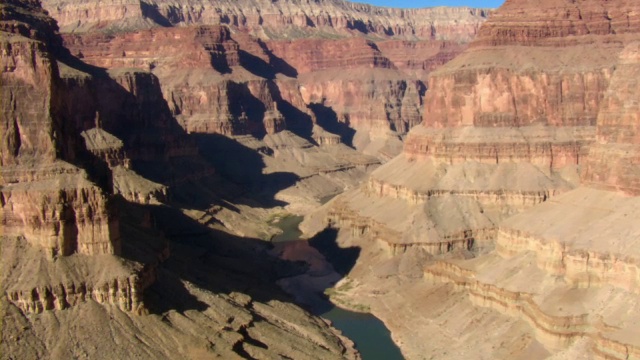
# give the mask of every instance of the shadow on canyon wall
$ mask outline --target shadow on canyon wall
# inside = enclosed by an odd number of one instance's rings
[[[333,267],[337,273],[343,276],[349,273],[356,263],[356,262],[360,255],[361,249],[360,247],[354,247],[342,248],[337,244],[338,230],[333,228],[327,228],[320,232],[310,239],[308,240],[310,245],[318,250],[327,260]]]
[[[332,108],[321,103],[312,103],[307,106],[312,110],[316,117],[318,125],[327,131],[340,136],[342,143],[353,148],[353,138],[355,135],[355,130],[349,126],[348,118],[344,121],[340,121],[337,114]]]
[[[276,104],[278,110],[284,117],[287,129],[299,136],[315,143],[312,137],[313,120],[311,115],[301,110],[282,97],[281,91],[275,80],[278,73],[290,78],[295,79],[298,75],[298,71],[285,61],[272,53],[262,41],[257,42],[268,57],[269,63],[260,58],[243,50],[239,52],[240,63],[244,69],[259,77],[266,79],[268,90]],[[253,136],[264,137],[264,128],[262,131],[252,132]],[[249,91],[244,91],[245,97],[250,98],[254,96]],[[243,109],[250,109],[250,103],[246,105],[242,105]],[[258,108],[264,108],[264,103],[256,104]],[[238,99],[239,104],[243,99]],[[259,116],[259,121],[263,118]]]
[[[335,285],[339,281],[347,275],[355,265],[360,255],[361,251],[361,247],[351,247],[343,248],[339,246],[337,241],[338,235],[338,230],[333,228],[327,228],[308,240],[310,246],[314,248],[323,255],[326,260],[340,277],[333,282],[325,285],[327,286],[323,290],[316,295],[323,300],[315,302],[313,306],[309,307],[308,310],[315,315],[320,316],[328,312],[335,307],[324,292]]]
[[[270,155],[268,148],[260,149],[251,149],[235,140],[219,134],[198,134],[193,136],[199,145],[201,155],[212,165],[216,172],[226,179],[246,190],[245,195],[255,201],[250,204],[256,206],[256,202],[267,208],[288,205],[285,202],[275,199],[275,195],[280,191],[294,185],[299,179],[298,175],[288,172],[263,173],[265,165],[260,152]],[[243,202],[243,199],[233,199],[237,201]]]
[[[86,64],[62,50],[58,57],[63,65],[93,75],[89,80],[65,76],[61,81],[69,96],[59,100],[66,119],[60,119],[60,131],[74,138],[76,150],[83,147],[80,132],[97,126],[122,140],[125,154],[131,161],[131,168],[141,177],[170,186],[167,205],[143,205],[132,203],[117,195],[113,195],[112,205],[119,214],[124,258],[156,268],[157,280],[145,292],[145,302],[152,313],[161,314],[171,311],[206,310],[208,305],[200,299],[202,291],[185,287],[190,283],[213,294],[247,294],[254,300],[262,302],[273,300],[292,302],[291,298],[275,285],[276,280],[305,273],[309,264],[278,259],[269,253],[273,245],[262,240],[232,235],[224,231],[222,225],[214,219],[201,223],[185,215],[181,209],[195,209],[208,210],[214,206],[223,206],[239,213],[233,203],[267,208],[286,204],[273,198],[277,192],[293,185],[299,180],[297,175],[290,173],[262,174],[265,165],[261,155],[268,155],[268,149],[252,149],[237,141],[218,134],[187,134],[172,115],[162,95],[158,79],[153,74],[142,72],[128,72],[116,80],[109,71]],[[355,248],[343,249],[337,246],[337,231],[329,228],[310,240],[333,264],[338,273],[344,275],[353,267],[361,250]],[[96,183],[100,184],[107,193],[114,194],[111,170],[103,159],[84,150],[76,163],[86,169]],[[70,161],[75,149],[65,149]]]
[[[169,27],[173,26],[170,20],[168,19],[159,12],[157,5],[148,4],[141,0],[140,4],[141,12],[143,17],[150,19],[157,24],[163,27]]]
[[[284,232],[274,239],[274,248],[273,253],[288,259],[303,259],[308,262],[309,267],[304,276],[283,278],[281,284],[286,291],[291,292],[304,307],[312,313],[318,315],[323,315],[335,307],[325,295],[325,291],[333,286],[348,274],[355,265],[361,253],[361,247],[351,247],[343,248],[338,245],[338,231],[334,228],[327,228],[307,240],[300,240],[301,233],[299,227],[302,217],[295,216],[278,221],[276,225]]]
[[[123,258],[157,267],[157,281],[145,293],[145,303],[152,313],[162,314],[172,310],[183,312],[190,310],[204,311],[209,306],[199,299],[201,290],[186,289],[184,282],[194,284],[197,288],[216,294],[225,294],[233,296],[237,293],[249,295],[253,301],[266,302],[273,300],[292,302],[291,298],[275,285],[276,279],[303,274],[307,269],[307,264],[278,259],[267,253],[273,247],[270,243],[260,240],[232,235],[217,228],[204,225],[183,214],[179,209],[164,205],[158,206],[133,204],[120,199],[122,212],[121,228],[123,239]]]
[[[270,155],[267,149],[252,149],[231,138],[217,134],[187,134],[172,115],[169,107],[162,95],[158,78],[154,74],[143,72],[131,72],[124,76],[131,77],[124,81],[133,89],[126,89],[105,69],[86,64],[65,51],[57,56],[67,66],[91,74],[92,78],[89,82],[76,80],[72,77],[62,80],[69,96],[63,101],[64,112],[71,121],[60,121],[67,127],[63,129],[66,133],[79,133],[97,126],[123,141],[125,154],[131,161],[132,169],[145,178],[169,186],[171,190],[187,179],[214,172],[236,186],[226,185],[229,191],[225,193],[218,192],[218,200],[228,205],[230,200],[243,203],[243,194],[248,195],[250,206],[270,208],[287,204],[274,198],[276,193],[295,184],[300,179],[296,174],[285,172],[262,174],[265,165],[261,155]],[[232,99],[236,107],[231,109],[239,114],[245,110],[249,121],[245,125],[249,133],[257,133],[258,118],[260,126],[265,112],[265,105],[252,95],[246,84],[236,84],[237,99]],[[93,175],[91,179],[112,193],[111,175],[108,166],[99,163],[94,156],[88,155],[81,160]],[[199,198],[195,195],[193,205],[200,209],[211,207],[202,200],[212,201],[212,196]],[[76,138],[80,146],[84,140],[79,136],[62,136],[61,138]],[[75,152],[86,154],[86,150]]]

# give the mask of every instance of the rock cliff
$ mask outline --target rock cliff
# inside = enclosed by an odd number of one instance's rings
[[[63,94],[64,85],[60,77],[56,60],[52,54],[59,49],[61,40],[52,36],[56,29],[55,24],[39,7],[38,2],[28,2],[24,4],[3,4],[2,27],[3,66],[2,79],[2,125],[3,141],[0,150],[2,181],[2,210],[1,214],[3,229],[7,234],[18,235],[23,231],[28,232],[27,240],[48,250],[51,256],[78,253],[90,255],[95,254],[118,254],[120,247],[120,239],[117,227],[118,220],[108,198],[96,184],[89,181],[86,172],[71,164],[81,157],[79,133],[74,132],[75,126],[65,118]]]
[[[341,142],[385,160],[400,152],[402,136],[420,120],[427,73],[459,54],[474,35],[490,11],[469,8],[402,10],[375,7],[341,1],[299,2],[216,2],[196,1],[178,4],[171,2],[114,2],[96,4],[84,1],[47,1],[42,4],[62,26],[66,46],[85,62],[110,69],[137,68],[151,71],[159,78],[163,94],[173,113],[188,132],[262,136],[288,129],[307,139],[314,139],[313,130],[317,127],[340,136]]]
[[[639,43],[635,42],[628,45],[621,54],[619,63],[615,71],[597,119],[596,141],[590,149],[588,161],[583,176],[584,183],[601,188],[621,191],[630,195],[636,196],[640,195],[639,173],[640,155],[638,147],[640,132],[638,125],[640,113],[635,94],[637,86],[637,75],[640,71]]]
[[[213,216],[225,205],[229,212],[241,212],[228,201],[237,200],[245,190],[217,177],[209,161],[201,156],[197,138],[188,135],[175,119],[163,97],[158,77],[148,71],[121,67],[108,70],[82,62],[64,47],[55,23],[36,1],[10,1],[0,4],[0,38],[2,69],[0,173],[0,261],[3,265],[0,278],[1,358],[195,358],[210,357],[241,358],[282,357],[306,359],[359,358],[351,342],[322,320],[296,307],[275,285],[278,271],[298,271],[295,264],[283,263],[266,255],[268,246],[257,239],[236,237]],[[265,116],[276,126],[281,116],[275,109]],[[187,215],[199,212],[193,209],[203,209],[207,220]],[[244,214],[246,226],[261,221]],[[368,157],[362,166],[378,163]]]
[[[428,214],[445,207],[446,198],[459,197],[459,204],[468,203],[465,199],[472,199],[471,208],[464,210],[460,217],[433,224],[446,239],[445,227],[453,232],[474,231],[473,226],[487,226],[495,229],[502,219],[580,184],[580,167],[586,164],[584,177],[594,180],[594,167],[604,167],[601,160],[588,161],[590,154],[603,153],[594,142],[627,144],[632,149],[634,108],[632,104],[625,105],[620,98],[628,86],[613,76],[618,70],[627,79],[632,77],[631,50],[622,50],[637,37],[638,30],[633,19],[616,31],[586,33],[547,29],[549,20],[540,20],[563,11],[554,6],[532,13],[532,23],[524,22],[516,16],[523,11],[521,5],[508,2],[483,29],[467,51],[431,74],[425,104],[423,123],[411,131],[404,145],[404,154],[374,172],[362,191],[369,196],[402,199],[411,204],[423,204]],[[591,16],[567,21],[565,25],[570,28],[599,27],[599,20]],[[628,160],[619,166],[633,188],[634,162]],[[524,51],[520,43],[511,40],[513,28],[531,36],[523,43],[530,46]],[[586,2],[577,8],[584,13],[599,11],[599,7]],[[628,10],[615,9],[623,16],[635,8],[629,3]],[[597,116],[604,117],[602,125],[596,128]],[[611,182],[616,176],[601,169]],[[610,102],[617,102],[616,110],[608,110]],[[606,98],[607,104],[603,102],[609,92],[621,94]],[[634,152],[630,152],[627,159],[634,159]],[[393,227],[397,225],[380,218]]]
[[[439,303],[445,290],[453,299],[468,299],[474,305],[472,319],[482,322],[497,317],[514,328],[509,356],[570,358],[588,353],[598,358],[637,358],[638,271],[634,248],[640,238],[635,222],[629,218],[638,204],[638,112],[635,91],[638,79],[637,43],[640,36],[638,3],[626,1],[539,2],[511,0],[493,14],[464,53],[430,73],[422,123],[409,131],[402,154],[375,170],[363,186],[338,198],[302,224],[311,235],[326,224],[343,229],[338,239],[343,246],[360,246],[364,253],[349,277],[360,286],[346,291],[352,302],[365,302],[397,332],[395,336],[409,356],[428,353],[455,357],[470,356],[484,344],[461,344],[453,352],[439,346],[419,344],[402,330],[414,318],[424,324],[423,336],[449,342],[448,332],[462,333],[461,338],[474,337],[476,327],[467,328],[463,319],[443,317]],[[406,300],[421,309],[421,314],[400,315],[408,303],[396,300],[395,292],[407,288]],[[424,274],[414,274],[415,267],[424,268]],[[496,351],[494,357],[509,357]]]
[[[378,7],[339,0],[306,2],[286,1],[219,1],[215,3],[198,0],[178,3],[171,1],[109,1],[100,5],[91,1],[48,1],[43,3],[50,11],[52,17],[57,19],[63,32],[81,32],[104,28],[112,30],[128,30],[134,27],[144,27],[199,24],[214,25],[229,25],[264,38],[298,38],[317,33],[335,36],[343,36],[361,33],[384,38],[391,36],[409,39],[423,39],[427,38],[468,41],[473,38],[478,28],[478,17],[485,17],[489,10],[464,8],[398,9]]]

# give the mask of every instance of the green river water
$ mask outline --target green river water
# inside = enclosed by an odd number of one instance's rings
[[[334,327],[342,331],[342,333],[354,342],[361,355],[363,360],[403,360],[404,358],[396,344],[392,341],[390,332],[381,320],[369,313],[362,313],[350,311],[336,306],[329,306],[330,310],[317,314],[331,321]],[[281,242],[298,241],[301,235],[298,226],[304,218],[297,216],[288,216],[273,224],[283,230],[283,233],[273,238],[272,242]]]

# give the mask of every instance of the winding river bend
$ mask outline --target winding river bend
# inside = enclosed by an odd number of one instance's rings
[[[369,313],[363,313],[346,310],[331,303],[320,294],[298,294],[293,295],[297,298],[306,298],[315,297],[317,301],[323,301],[323,305],[314,307],[322,310],[313,312],[332,322],[334,327],[340,330],[343,334],[354,342],[363,360],[405,360],[396,344],[392,341],[390,332],[381,320]],[[311,247],[306,241],[300,239],[301,233],[298,227],[304,218],[298,216],[287,216],[272,225],[279,227],[284,232],[271,239],[279,250],[283,252],[286,247],[307,247],[309,251]],[[303,287],[295,287],[297,292],[303,291],[310,292]],[[291,288],[285,287],[285,291],[291,292]]]

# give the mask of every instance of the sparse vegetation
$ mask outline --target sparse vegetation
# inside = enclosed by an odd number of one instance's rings
[[[267,217],[266,222],[267,224],[272,225],[273,225],[278,222],[285,218],[292,216],[294,216],[293,214],[286,212],[274,212]]]
[[[369,313],[371,310],[370,306],[366,304],[356,303],[349,300],[346,293],[354,288],[354,283],[351,279],[347,279],[337,287],[329,288],[324,291],[324,293],[330,300],[330,301],[339,306],[357,312]]]

